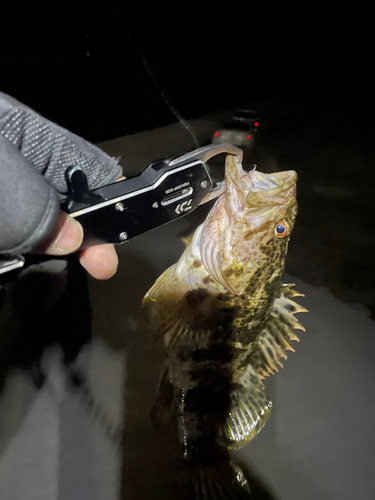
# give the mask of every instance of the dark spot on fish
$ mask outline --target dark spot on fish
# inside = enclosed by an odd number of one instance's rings
[[[211,413],[221,413],[227,406],[227,399],[226,395],[230,393],[232,374],[230,370],[202,369],[192,373],[192,379],[200,384],[187,391],[184,400],[184,410],[188,412]]]
[[[215,281],[209,276],[205,276],[207,277],[203,278],[202,283],[205,284],[213,283]]]
[[[211,343],[210,347],[205,349],[198,349],[191,353],[191,359],[197,363],[210,361],[219,362],[223,364],[231,362],[232,354],[233,350],[232,346],[222,342],[218,343]]]
[[[189,459],[189,466],[191,461],[194,465],[196,463],[203,464],[205,463],[210,464],[215,461],[217,454],[216,433],[212,431],[216,428],[214,420],[210,429],[207,424],[202,428],[197,426],[195,430],[193,439],[190,435],[184,442],[183,451],[184,457]],[[192,498],[193,493],[188,492],[184,498]],[[199,421],[197,418],[197,425]],[[179,491],[181,491],[179,486]]]
[[[199,332],[206,332],[210,335],[212,340],[224,340],[230,336],[232,329],[231,325],[235,314],[234,308],[219,308],[215,297],[211,296],[205,289],[202,288],[188,292],[185,296],[186,304],[186,313],[184,319],[192,331]]]
[[[184,395],[183,400],[184,427],[186,439],[185,451],[190,459],[197,458],[200,463],[204,462],[211,453],[214,447],[216,448],[217,433],[217,429],[223,425],[229,412],[232,374],[229,370],[221,371],[217,370],[200,370],[193,373],[192,379],[197,383],[196,387],[187,390]]]
[[[218,340],[222,341],[232,339],[234,333],[232,325],[233,321],[237,314],[234,308],[222,308],[217,310],[216,322],[215,326],[212,331],[211,335],[212,341]]]
[[[201,261],[197,260],[196,259],[193,263],[193,265],[195,268],[199,268],[201,265]]]
[[[229,277],[236,273],[235,269],[231,268],[228,269],[223,272],[223,274],[225,277]]]
[[[203,301],[208,298],[208,294],[205,290],[200,288],[200,289],[190,291],[185,295],[185,299],[188,306],[193,307],[194,307],[199,304]]]
[[[259,307],[261,304],[261,302],[260,302],[258,307],[256,306],[252,308],[252,315],[248,317],[251,318],[251,316],[257,316],[257,315],[261,309],[261,307]]]

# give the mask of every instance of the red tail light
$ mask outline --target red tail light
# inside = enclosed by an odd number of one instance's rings
[[[219,132],[217,130],[214,135],[217,137],[219,136]]]
[[[249,135],[247,136],[247,140],[249,140],[253,137],[250,135]]]
[[[256,127],[260,126],[259,125],[259,122],[255,122],[254,125]]]

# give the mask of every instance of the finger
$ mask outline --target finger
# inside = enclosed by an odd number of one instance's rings
[[[116,273],[118,265],[118,257],[113,245],[108,244],[106,245],[100,245],[89,248],[81,252],[79,259],[82,266],[95,278],[101,280],[106,280],[112,277]],[[126,179],[122,176],[115,180],[117,182]]]
[[[83,238],[83,229],[80,223],[66,213],[60,210],[59,215],[53,230],[48,239],[44,244],[37,248],[34,253],[42,253],[48,255],[66,255],[75,252],[81,246]]]
[[[82,251],[79,258],[81,264],[91,276],[99,280],[106,280],[112,277],[116,273],[118,265],[118,257],[113,245],[109,244],[102,244],[104,245],[93,246]]]

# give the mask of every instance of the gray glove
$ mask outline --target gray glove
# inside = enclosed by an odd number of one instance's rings
[[[65,169],[70,166],[80,166],[86,174],[90,190],[113,182],[123,173],[117,159],[111,158],[92,144],[45,119],[29,108],[10,97],[0,92],[0,254],[13,254],[30,252],[37,247],[47,238],[55,223],[59,212],[60,199],[59,195],[67,192],[65,177]]]

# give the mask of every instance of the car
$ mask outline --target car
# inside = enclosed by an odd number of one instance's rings
[[[229,143],[247,149],[254,149],[255,143],[256,127],[252,124],[242,120],[237,119],[226,122],[219,128],[215,131],[211,139],[212,144]]]
[[[258,129],[260,123],[258,111],[257,111],[253,109],[238,109],[233,115],[233,119],[236,120],[245,121],[243,122],[249,123],[253,125],[255,129]]]

